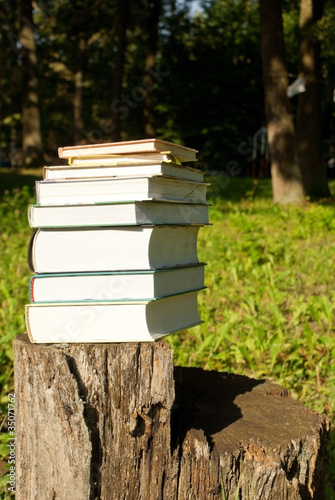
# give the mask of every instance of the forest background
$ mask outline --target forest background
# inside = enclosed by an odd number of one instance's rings
[[[264,105],[264,82],[262,66],[259,2],[254,0],[203,1],[149,0],[134,1],[64,0],[1,0],[0,22],[1,100],[0,113],[1,161],[16,166],[36,166],[48,162],[57,164],[57,148],[64,145],[134,139],[153,136],[182,143],[199,150],[200,168],[251,176],[253,160],[256,153],[254,138],[268,119]],[[328,0],[323,9],[312,21],[308,35],[320,53],[320,66],[314,76],[319,89],[322,115],[322,147],[326,162],[334,157],[334,125],[333,118],[335,55],[334,5]],[[299,59],[301,28],[299,34],[299,2],[295,0],[276,0],[265,13],[271,31],[271,13],[278,5],[282,12],[284,32],[286,74],[275,75],[274,86],[284,75],[284,83],[292,84],[302,71]],[[296,122],[299,94],[291,98],[289,112]]]

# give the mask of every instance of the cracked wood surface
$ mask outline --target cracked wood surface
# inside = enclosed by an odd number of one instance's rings
[[[194,368],[173,367],[172,352],[167,342],[119,344],[31,344],[25,334],[14,339],[16,410],[17,481],[16,500],[222,500],[224,491],[226,500],[232,500],[237,496],[243,500],[322,500],[324,496],[324,467],[327,439],[329,431],[327,419],[307,409],[300,403],[292,399],[287,391],[272,382]]]
[[[180,457],[178,499],[196,500],[219,499],[233,500],[237,498],[245,500],[323,500],[326,496],[324,490],[326,449],[329,433],[329,422],[325,416],[319,415],[292,398],[287,390],[268,380],[256,380],[237,375],[191,368],[175,367],[176,394],[179,416],[174,418],[178,422],[179,452]]]
[[[88,345],[31,344],[26,336],[19,336],[14,341],[15,363],[15,387],[17,402],[17,421],[16,434],[19,444],[17,454],[17,483],[16,498],[22,500],[71,499],[82,500],[134,498],[160,498],[169,459],[170,435],[170,411],[174,398],[172,355],[167,342],[128,344],[124,347],[118,344]],[[125,494],[120,495],[120,484]]]

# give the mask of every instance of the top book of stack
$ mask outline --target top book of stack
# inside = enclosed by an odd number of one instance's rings
[[[104,155],[104,156],[113,155],[151,154],[155,153],[162,154],[168,154],[172,155],[180,162],[196,161],[197,150],[159,139],[146,139],[142,140],[121,142],[72,146],[62,147],[58,148],[58,152],[59,158],[68,159],[70,163],[72,158],[94,157]]]

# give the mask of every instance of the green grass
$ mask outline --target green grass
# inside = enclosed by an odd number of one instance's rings
[[[200,294],[199,307],[204,324],[167,338],[174,352],[175,364],[237,373],[259,378],[269,378],[290,389],[292,395],[309,407],[328,416],[334,423],[335,397],[335,304],[335,204],[331,199],[319,204],[307,203],[302,207],[280,207],[271,202],[271,182],[267,179],[254,184],[251,179],[223,179],[213,176],[209,190],[211,226],[201,228],[199,240],[199,258],[206,262],[206,290]],[[0,214],[2,225],[1,241],[0,331],[1,337],[0,356],[1,422],[5,413],[7,397],[13,386],[13,366],[12,341],[15,335],[24,331],[24,304],[28,302],[29,273],[26,262],[27,246],[32,231],[27,224],[27,206],[35,200],[34,175],[16,175],[0,171]],[[335,436],[331,443],[327,486],[329,499],[334,498],[335,484]],[[0,443],[0,455],[4,456],[4,450]],[[330,186],[334,194],[335,183]]]
[[[208,287],[200,298],[201,307],[204,324],[181,336],[176,335],[168,339],[174,350],[177,363],[195,365],[210,369],[227,369],[259,377],[272,377],[289,388],[294,395],[303,399],[306,404],[330,415],[335,405],[335,369],[332,362],[335,354],[334,321],[335,275],[330,271],[335,264],[335,222],[333,206],[309,205],[303,208],[294,207],[284,208],[272,204],[270,199],[254,198],[235,202],[216,200],[211,209],[213,226],[201,229],[199,249],[200,258],[207,262],[206,283]]]

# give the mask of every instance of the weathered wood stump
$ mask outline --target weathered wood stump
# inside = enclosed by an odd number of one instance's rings
[[[324,499],[324,467],[329,427],[326,417],[316,414],[291,398],[286,390],[269,381],[198,369],[173,367],[172,353],[167,342],[123,344],[31,344],[25,334],[14,339],[16,410],[17,415],[16,432],[17,459],[16,468],[16,500],[124,500],[230,500],[234,499],[263,500]]]

